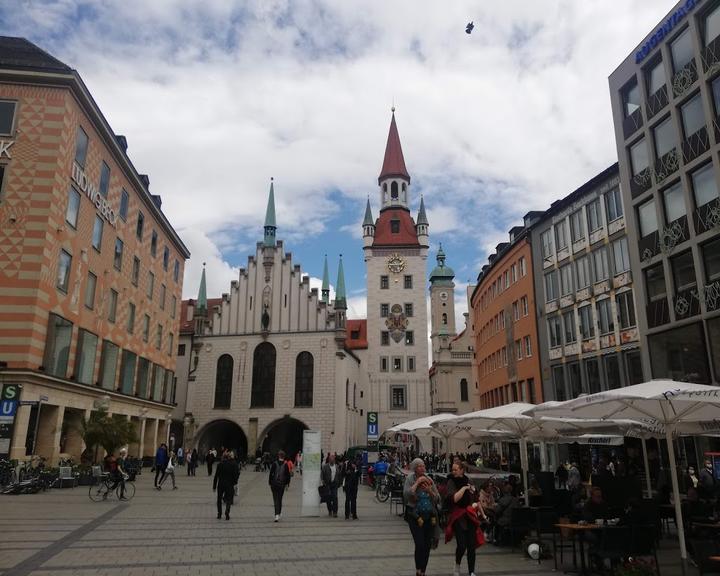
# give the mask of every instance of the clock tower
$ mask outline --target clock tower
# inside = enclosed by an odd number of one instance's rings
[[[454,305],[454,271],[444,264],[446,257],[441,244],[436,256],[437,265],[430,274],[430,279],[431,341],[433,355],[437,354],[441,348],[448,348],[450,342],[456,335],[456,329]]]
[[[414,418],[429,415],[431,409],[429,392],[427,314],[425,287],[429,241],[429,228],[423,199],[421,198],[416,222],[409,211],[412,199],[410,188],[411,179],[406,167],[393,109],[383,164],[378,180],[380,210],[377,220],[373,219],[371,206],[368,198],[363,223],[363,245],[367,276],[367,323],[369,391],[365,406],[369,412],[378,412],[380,432],[393,425]]]

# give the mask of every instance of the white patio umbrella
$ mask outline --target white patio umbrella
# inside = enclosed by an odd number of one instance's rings
[[[593,419],[632,419],[645,422],[655,422],[664,428],[670,463],[675,509],[683,571],[685,570],[687,554],[680,503],[680,496],[676,468],[676,460],[673,442],[673,434],[688,424],[708,422],[707,428],[714,428],[720,413],[720,387],[666,380],[653,380],[649,382],[593,394],[550,406],[536,406],[530,412],[536,416],[568,417],[573,418],[583,417]]]

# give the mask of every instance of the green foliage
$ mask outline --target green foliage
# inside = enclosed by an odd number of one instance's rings
[[[79,431],[87,447],[90,448],[97,446],[101,446],[108,454],[113,454],[116,450],[125,445],[137,441],[138,439],[135,428],[131,422],[124,417],[112,417],[107,414],[107,409],[102,408],[92,412],[89,420],[81,419]]]

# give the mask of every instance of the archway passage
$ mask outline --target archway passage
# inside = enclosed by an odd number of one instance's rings
[[[274,456],[280,449],[284,450],[289,458],[293,458],[302,449],[303,437],[303,431],[309,428],[305,424],[298,420],[289,417],[285,417],[270,424],[266,429],[262,444],[262,452],[268,452]]]
[[[237,424],[229,420],[218,420],[208,423],[197,436],[197,448],[200,455],[204,455],[210,448],[214,448],[219,451],[221,447],[231,449],[235,451],[238,458],[245,458],[247,455],[247,438],[241,427]]]

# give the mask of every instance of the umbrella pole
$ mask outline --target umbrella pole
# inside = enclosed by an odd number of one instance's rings
[[[525,501],[526,506],[529,506],[529,496],[528,473],[527,450],[527,442],[525,438],[520,438],[520,447],[521,465],[523,478],[522,479],[522,483],[524,487]]]
[[[652,493],[650,472],[648,456],[646,442],[646,438],[641,438],[642,447],[644,464],[645,469],[646,483],[648,498],[652,498]]]
[[[687,557],[684,529],[681,507],[679,486],[676,471],[676,460],[671,427],[666,426],[666,437],[668,452],[672,485],[674,498],[674,504],[680,549],[681,559],[681,567],[683,576],[686,570],[685,566]]]

